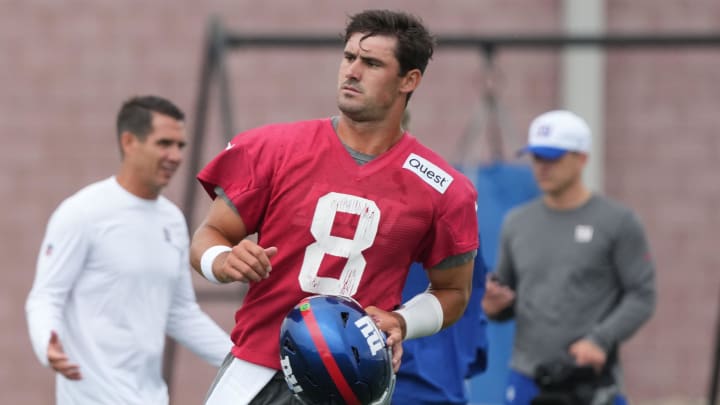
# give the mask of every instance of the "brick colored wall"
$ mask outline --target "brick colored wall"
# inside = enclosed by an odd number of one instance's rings
[[[623,354],[627,366],[626,384],[636,398],[703,398],[708,390],[714,337],[719,310],[720,260],[716,250],[719,221],[720,184],[716,176],[720,167],[717,159],[720,146],[716,132],[719,119],[716,111],[720,101],[718,78],[720,55],[717,49],[665,48],[649,50],[618,50],[610,52],[607,59],[606,137],[607,141],[606,191],[635,208],[646,226],[658,268],[657,286],[660,294],[655,316],[626,347]],[[656,2],[608,1],[608,30],[614,32],[717,32],[720,25],[720,3],[709,1],[668,1]]]
[[[0,130],[4,146],[0,151],[0,254],[7,268],[0,292],[0,351],[5,363],[0,372],[4,403],[52,404],[52,373],[38,364],[28,343],[23,306],[33,280],[35,259],[49,214],[62,199],[85,184],[112,175],[119,161],[112,125],[120,102],[132,94],[157,93],[175,100],[188,114],[191,127],[207,18],[218,13],[230,29],[251,33],[340,33],[346,14],[370,7],[403,8],[421,15],[435,32],[446,34],[493,34],[558,32],[561,26],[560,1],[395,0],[354,2],[352,7],[333,1],[190,1],[130,2],[0,0]],[[713,327],[717,309],[718,280],[713,238],[720,218],[715,209],[720,193],[714,174],[719,143],[713,133],[720,93],[716,80],[720,59],[716,51],[624,51],[608,53],[606,193],[633,206],[646,224],[658,264],[660,297],[657,315],[625,349],[627,390],[638,400],[702,396],[706,387]],[[334,91],[339,51],[295,49],[237,51],[228,56],[237,130],[277,120],[291,120],[335,114]],[[439,50],[410,106],[412,131],[423,141],[450,159],[457,157],[457,142],[477,108],[485,84],[479,52]],[[504,124],[507,150],[513,150],[523,142],[525,128],[534,114],[559,105],[559,52],[544,50],[509,50],[499,52],[497,63],[501,70],[498,91],[507,119]],[[719,26],[720,5],[708,0],[691,2],[608,0],[609,29],[623,31],[702,30]],[[173,393],[174,404],[199,404],[215,370],[179,347]],[[217,98],[213,98],[204,162],[222,146],[217,108]],[[235,303],[203,300],[202,306],[228,330],[231,326]],[[189,172],[181,171],[166,194],[180,204]],[[195,277],[198,292],[204,296],[219,291]],[[208,202],[198,194],[198,216]]]

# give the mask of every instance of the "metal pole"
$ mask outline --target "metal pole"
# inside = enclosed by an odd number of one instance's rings
[[[452,48],[471,49],[489,45],[500,47],[553,48],[567,46],[594,46],[624,48],[629,47],[640,47],[644,48],[655,47],[663,48],[668,47],[717,47],[720,43],[720,32],[710,32],[708,33],[648,34],[624,35],[576,35],[572,36],[551,34],[547,35],[480,36],[440,35],[437,39],[438,49],[447,49]],[[226,41],[226,45],[231,48],[252,47],[262,48],[281,47],[288,47],[325,48],[343,46],[340,37],[296,34],[282,34],[261,36],[228,32]]]
[[[204,141],[204,134],[207,120],[209,99],[213,76],[217,68],[218,54],[224,51],[224,44],[219,41],[220,21],[216,18],[211,18],[203,55],[203,62],[201,71],[199,91],[196,101],[194,120],[188,169],[189,174],[186,185],[183,203],[183,210],[188,224],[191,228],[193,224],[195,201],[195,194],[197,186],[194,175],[199,171]]]
[[[502,137],[500,112],[498,96],[498,92],[500,79],[497,68],[495,64],[496,46],[492,44],[486,44],[482,46],[485,65],[488,75],[485,86],[484,102],[486,107],[485,126],[485,132],[488,138],[488,142],[492,161],[496,162],[504,160],[505,151],[504,144]]]
[[[715,341],[715,349],[714,358],[711,370],[711,378],[709,386],[708,401],[708,405],[717,405],[720,381],[720,306],[718,304],[717,313]]]
[[[225,57],[226,35],[221,25],[218,23],[215,32],[215,43],[217,47],[216,58],[216,64],[218,72],[220,99],[221,114],[223,127],[225,138],[229,141],[235,134],[232,103],[229,79]]]

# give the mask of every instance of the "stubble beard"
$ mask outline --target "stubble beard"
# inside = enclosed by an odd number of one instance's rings
[[[370,122],[383,120],[391,107],[391,103],[378,103],[377,100],[370,102],[365,98],[347,97],[339,93],[337,100],[338,109],[348,118],[356,122]]]
[[[344,100],[342,95],[339,95],[337,102],[338,109],[346,116],[352,120],[358,122],[363,122],[372,120],[372,115],[371,110],[366,105],[352,102],[352,100]]]

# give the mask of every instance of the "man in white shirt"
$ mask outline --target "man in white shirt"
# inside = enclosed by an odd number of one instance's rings
[[[162,358],[166,333],[214,366],[219,366],[232,346],[229,336],[201,310],[196,301],[189,268],[189,239],[186,221],[181,210],[160,194],[181,163],[186,137],[183,112],[169,101],[153,95],[131,98],[124,103],[117,117],[117,132],[121,155],[121,164],[116,175],[89,185],[63,201],[50,218],[38,258],[36,278],[26,303],[26,312],[32,346],[40,362],[56,371],[56,400],[58,405],[77,404],[168,404],[167,386],[162,377]]]

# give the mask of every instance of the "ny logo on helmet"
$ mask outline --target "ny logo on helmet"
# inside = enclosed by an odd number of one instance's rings
[[[379,335],[378,330],[372,320],[368,316],[364,316],[356,321],[355,324],[360,330],[365,338],[373,356],[379,351],[383,349],[383,344],[382,337]]]
[[[302,387],[299,384],[293,373],[291,365],[288,356],[283,356],[281,359],[281,366],[284,373],[286,377],[286,381],[294,393],[299,393],[303,391]]]

